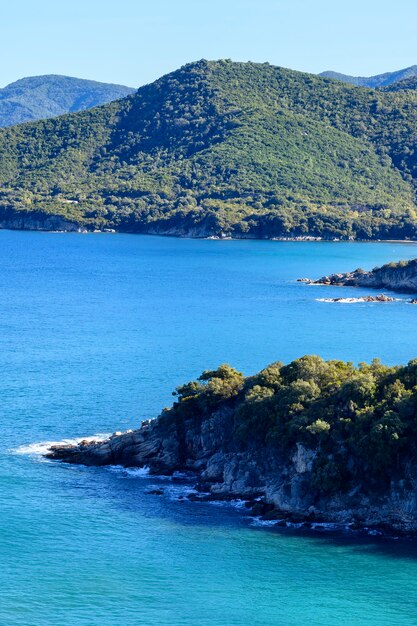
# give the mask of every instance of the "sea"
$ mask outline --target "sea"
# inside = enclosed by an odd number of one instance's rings
[[[190,502],[186,497],[192,487],[181,475],[165,480],[118,467],[89,468],[45,461],[42,454],[51,443],[133,429],[171,404],[175,387],[225,362],[250,375],[276,360],[287,362],[308,353],[357,363],[379,357],[384,363],[399,364],[417,357],[417,307],[408,303],[406,295],[391,303],[366,303],[355,301],[368,290],[339,287],[311,286],[296,281],[301,277],[317,278],[327,273],[374,267],[390,261],[417,257],[417,244],[196,240],[117,234],[84,234],[0,231],[0,626],[403,626],[417,624],[417,541],[324,527],[314,529],[273,527],[253,518],[240,502],[222,504]],[[346,297],[346,302],[327,302],[331,297]],[[163,491],[162,496],[145,493],[155,488]]]

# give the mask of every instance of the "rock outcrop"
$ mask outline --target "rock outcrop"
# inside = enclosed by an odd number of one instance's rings
[[[407,262],[391,263],[369,271],[358,269],[352,272],[332,274],[321,278],[317,280],[299,279],[299,282],[314,284],[361,287],[376,289],[389,289],[393,291],[407,293],[417,293],[417,258]]]

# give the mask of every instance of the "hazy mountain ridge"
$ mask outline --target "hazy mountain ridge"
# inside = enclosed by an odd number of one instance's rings
[[[0,221],[5,226],[29,228],[44,216],[54,215],[87,228],[108,227],[125,231],[197,236],[229,234],[236,237],[313,236],[355,238],[396,238],[417,236],[415,193],[417,162],[414,149],[417,118],[417,92],[410,90],[391,93],[372,91],[312,75],[263,64],[205,60],[187,65],[138,90],[133,96],[86,111],[0,131]]]
[[[397,82],[391,84],[387,86],[379,88],[382,90],[391,92],[400,91],[413,90],[417,89],[417,76],[411,76],[411,77],[403,79]]]
[[[337,80],[351,84],[356,86],[372,88],[382,88],[399,82],[417,76],[417,65],[415,65],[396,71],[390,72],[368,77],[358,77],[347,75],[330,70],[320,73],[319,76]]]
[[[24,78],[10,84],[0,90],[0,127],[5,127],[24,122],[38,120],[87,109],[124,97],[134,92],[134,89],[120,85],[110,84],[58,75],[44,75]]]

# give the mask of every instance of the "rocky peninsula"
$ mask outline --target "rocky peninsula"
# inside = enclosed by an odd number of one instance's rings
[[[360,268],[351,272],[341,273],[337,273],[321,277],[317,280],[305,279],[299,279],[299,282],[304,282],[308,284],[315,284],[360,287],[375,289],[387,289],[398,292],[407,293],[417,293],[417,258],[412,260],[386,264],[381,267],[377,267],[370,271],[366,271]]]
[[[274,363],[254,376],[246,377],[226,364],[177,389],[175,403],[156,419],[143,422],[139,429],[115,434],[105,441],[82,441],[76,445],[55,445],[45,455],[50,459],[89,466],[120,465],[127,467],[148,467],[151,474],[170,475],[177,471],[191,472],[201,499],[245,499],[255,514],[268,519],[285,519],[311,524],[329,522],[357,527],[376,527],[403,533],[417,533],[417,421],[417,360],[403,367],[385,367],[378,360],[357,367],[342,361],[325,361],[315,356],[305,356],[287,365]]]

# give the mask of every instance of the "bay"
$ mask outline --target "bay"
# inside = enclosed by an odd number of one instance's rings
[[[287,361],[308,353],[358,362],[378,357],[388,363],[401,363],[417,357],[416,308],[403,301],[386,304],[365,303],[345,304],[320,302],[321,298],[367,294],[367,290],[309,286],[295,281],[302,276],[313,277],[417,256],[416,244],[317,242],[212,241],[121,235],[0,232],[0,237],[0,379],[2,404],[0,414],[0,625],[38,626],[69,624],[79,626],[142,625],[204,626],[373,624],[400,625],[417,624],[417,550],[414,542],[327,532],[310,533],[257,527],[243,512],[230,507],[177,501],[186,488],[181,482],[165,481],[163,498],[144,493],[159,480],[111,469],[92,469],[42,462],[39,443],[133,428],[171,403],[174,387],[225,361],[250,375],[274,360]]]

